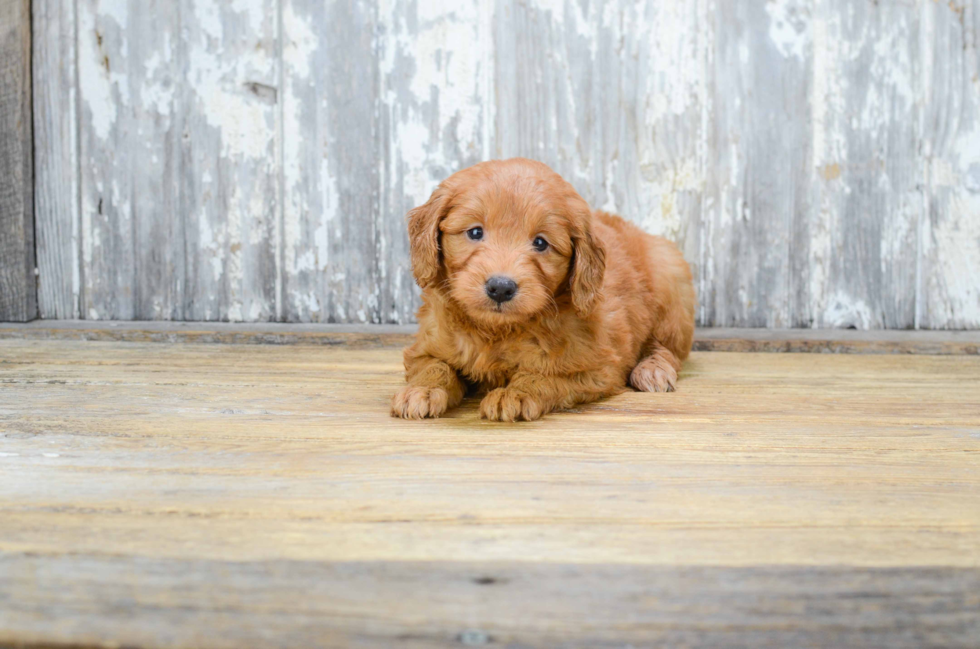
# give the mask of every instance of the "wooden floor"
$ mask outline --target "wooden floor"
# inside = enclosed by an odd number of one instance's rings
[[[486,645],[515,647],[784,646],[976,647],[980,641],[980,356],[695,353],[675,394],[628,394],[529,424],[481,422],[475,398],[443,420],[408,423],[388,417],[388,398],[401,383],[400,350],[386,347],[177,344],[0,339],[0,646],[263,647],[401,647]]]

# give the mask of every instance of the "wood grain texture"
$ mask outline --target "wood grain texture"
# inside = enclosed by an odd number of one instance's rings
[[[790,0],[763,3],[743,2],[718,2],[713,13],[715,40],[711,75],[712,98],[708,147],[711,152],[708,183],[709,201],[704,212],[702,259],[702,322],[724,326],[785,327],[806,326],[808,301],[800,296],[808,254],[805,216],[809,208],[809,185],[812,64],[809,34],[811,8],[808,3]]]
[[[163,319],[174,316],[168,308],[169,287],[176,279],[174,240],[168,233],[179,225],[174,198],[174,177],[178,160],[174,147],[172,117],[175,113],[174,43],[178,41],[178,16],[174,3],[157,4],[148,12],[139,1],[78,0],[78,61],[80,188],[81,281],[79,314],[88,319]]]
[[[925,197],[919,237],[921,250],[919,282],[918,326],[935,328],[977,328],[980,321],[980,40],[980,0],[964,0],[945,4],[925,3],[921,12],[921,28],[924,32],[921,81],[924,107],[922,111],[922,139]]]
[[[180,213],[185,220],[185,259],[186,286],[183,319],[194,320],[270,321],[278,319],[277,297],[280,287],[278,234],[281,228],[281,122],[279,96],[281,73],[279,6],[275,0],[249,0],[230,4],[219,0],[182,0],[179,4],[181,27],[181,116],[184,121],[181,132]]]
[[[878,569],[773,567],[759,568],[681,568],[598,564],[347,562],[330,563],[293,561],[215,562],[137,558],[123,563],[98,555],[41,557],[10,554],[0,557],[0,570],[9,585],[0,596],[15,590],[21,595],[8,603],[8,625],[0,615],[0,638],[29,646],[108,647],[107,638],[122,639],[138,647],[449,647],[472,646],[613,648],[627,646],[746,647],[830,646],[847,647],[972,648],[979,629],[977,591],[980,587],[980,569]],[[234,587],[238,599],[215,612],[211,584]],[[116,626],[105,628],[109,616]]]
[[[78,89],[77,78],[75,0],[32,0],[33,43],[33,68],[41,73],[33,78],[34,128],[36,252],[38,269],[38,309],[41,317],[56,319],[78,318],[81,281],[80,247],[78,123],[77,114]]]
[[[37,122],[46,130],[39,157],[41,313],[64,318],[80,299],[80,317],[197,320],[410,323],[419,300],[410,272],[403,215],[447,175],[480,159],[521,155],[542,159],[567,177],[594,206],[614,211],[678,242],[694,269],[700,298],[699,323],[712,326],[907,328],[980,328],[980,206],[978,202],[978,0],[887,2],[776,0],[770,2],[511,0],[432,1],[372,0],[335,4],[296,0],[146,4],[104,0],[38,0],[40,93]],[[126,69],[101,67],[134,38]],[[72,116],[73,64],[81,82],[77,114]],[[71,211],[73,188],[81,186],[81,214]],[[78,59],[68,39],[54,37],[78,31]],[[96,27],[105,23],[105,42],[99,51]],[[71,119],[77,121],[80,144],[72,144]]]
[[[0,323],[0,339],[23,340],[77,340],[134,342],[308,345],[403,348],[413,342],[417,327],[413,325],[375,325],[250,323],[112,322],[38,320],[34,322],[21,324]],[[804,329],[782,330],[734,328],[700,328],[695,331],[694,351],[756,352],[794,352],[888,354],[980,355],[980,331],[944,331]]]
[[[376,248],[380,204],[379,73],[376,53],[378,22],[376,3],[368,0],[346,3],[326,3],[303,0],[287,0],[284,4],[284,148],[285,209],[284,230],[283,315],[287,320],[305,322],[377,322],[378,276]]]
[[[29,321],[37,317],[37,287],[35,275],[33,184],[31,76],[31,17],[29,0],[1,0],[0,5],[0,321]]]
[[[713,645],[971,646],[980,624],[980,357],[694,353],[674,394],[627,394],[525,425],[481,422],[473,398],[444,420],[408,422],[388,417],[388,398],[403,381],[399,350],[225,345],[172,345],[0,340],[0,517],[0,643],[161,646],[441,646],[484,638],[510,646]]]
[[[855,327],[859,329],[910,328],[915,324],[916,285],[917,227],[922,208],[922,182],[918,148],[920,140],[916,85],[920,55],[919,8],[915,3],[861,3],[833,0],[817,3],[811,24],[814,56],[812,163],[809,170],[817,184],[809,224],[810,261],[803,296],[809,299],[809,317],[798,318],[798,323],[824,327]]]

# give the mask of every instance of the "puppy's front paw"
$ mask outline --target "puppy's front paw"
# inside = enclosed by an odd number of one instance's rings
[[[494,421],[512,422],[521,420],[530,421],[539,419],[545,412],[545,407],[528,394],[509,388],[498,388],[489,392],[481,402],[480,410],[482,418]]]
[[[391,416],[410,419],[437,418],[446,412],[448,404],[448,392],[441,388],[430,388],[414,386],[407,386],[393,396]]]
[[[665,392],[674,391],[677,378],[677,371],[666,362],[661,359],[653,357],[648,357],[639,363],[632,371],[630,377],[630,383],[636,390],[651,392]]]

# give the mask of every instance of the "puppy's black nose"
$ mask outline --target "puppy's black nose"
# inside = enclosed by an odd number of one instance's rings
[[[493,300],[499,304],[509,301],[513,298],[517,291],[518,286],[512,279],[505,277],[495,276],[488,279],[485,285],[485,289],[488,296]]]

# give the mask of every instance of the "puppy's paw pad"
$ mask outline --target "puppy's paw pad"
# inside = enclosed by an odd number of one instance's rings
[[[507,388],[498,388],[488,393],[481,402],[480,409],[481,417],[493,421],[513,422],[522,420],[527,421],[537,420],[544,414],[545,410],[541,404],[528,394]]]
[[[630,384],[637,390],[649,392],[665,392],[674,391],[677,380],[677,373],[675,369],[665,362],[647,358],[634,368],[630,376]]]
[[[441,388],[430,388],[414,386],[407,386],[393,396],[391,416],[409,419],[435,418],[444,414],[448,406],[448,392]]]

